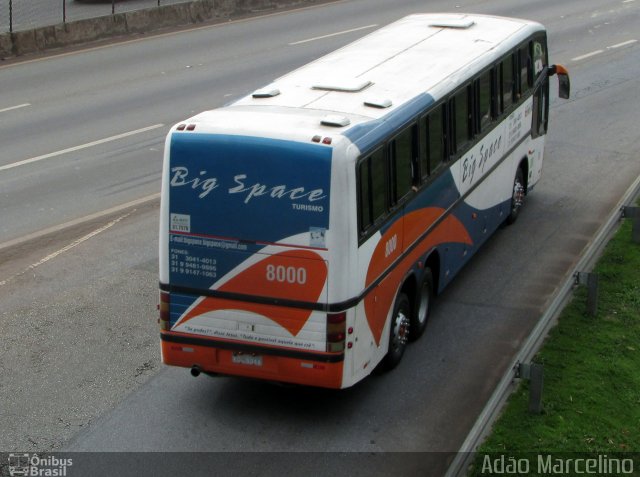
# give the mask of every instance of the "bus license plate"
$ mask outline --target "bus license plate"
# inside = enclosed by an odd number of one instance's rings
[[[263,366],[263,360],[261,355],[239,354],[234,353],[232,356],[232,362],[236,364],[240,364],[256,366]]]

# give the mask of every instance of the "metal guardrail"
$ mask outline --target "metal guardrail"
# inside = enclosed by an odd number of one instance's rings
[[[514,380],[517,376],[522,363],[530,363],[533,358],[540,348],[551,327],[564,307],[575,286],[577,274],[592,269],[607,244],[612,232],[616,229],[624,215],[623,211],[640,193],[640,177],[638,177],[625,193],[602,226],[586,247],[573,269],[569,271],[555,296],[516,356],[495,389],[492,395],[477,419],[447,471],[446,477],[460,477],[466,475],[469,466],[472,462],[478,447],[489,433],[492,425],[497,418],[506,400],[515,388]]]
[[[0,32],[14,32],[91,18],[174,4],[183,3],[190,0],[27,0],[0,0]]]

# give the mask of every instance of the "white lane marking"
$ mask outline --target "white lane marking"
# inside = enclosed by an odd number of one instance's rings
[[[22,108],[27,107],[31,105],[30,103],[24,103],[19,105],[3,108],[4,109],[0,109],[0,113],[7,112],[13,110]]]
[[[289,42],[289,46],[292,46],[310,42],[323,39],[341,35],[361,30],[374,28],[378,26],[378,24],[373,24],[365,26],[351,29],[320,36],[306,39],[290,43]]]
[[[595,56],[604,52],[605,50],[599,49],[583,55],[576,57],[572,58],[571,61],[578,61],[589,58]],[[606,50],[617,49],[625,46],[633,44],[638,42],[638,39],[632,39],[617,44],[606,47]]]
[[[2,166],[0,166],[0,171],[6,170],[58,156],[69,153],[117,140],[159,128],[164,126],[164,124],[156,124],[151,126],[123,133],[77,146],[72,147],[62,150],[38,156]]]
[[[617,45],[608,46],[607,49],[614,49],[629,45],[637,42],[639,40],[633,39],[620,43],[616,44]]]
[[[592,52],[576,57],[571,59],[571,61],[578,61],[595,56],[604,52],[604,50],[597,50]]]
[[[64,247],[48,255],[37,262],[30,265],[24,270],[3,280],[0,281],[0,286],[3,286],[30,271],[40,266],[62,254],[74,248],[84,242],[105,231],[132,214],[136,209],[111,221],[105,225],[76,240]]]
[[[160,192],[136,199],[123,204],[76,219],[70,221],[28,234],[28,235],[13,239],[0,244],[0,253],[4,250],[9,248],[31,240],[35,240],[51,234],[59,232],[72,227],[77,226],[86,222],[97,220],[110,215],[113,215],[132,207],[140,207],[149,203],[160,199]]]
[[[635,1],[636,0],[625,0],[621,3],[625,4],[628,3],[631,3]]]

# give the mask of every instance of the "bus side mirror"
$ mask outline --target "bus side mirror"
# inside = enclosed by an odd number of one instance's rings
[[[570,95],[570,80],[568,72],[562,65],[553,65],[549,67],[549,77],[557,74],[558,78],[559,90],[559,97],[563,99],[569,99]]]

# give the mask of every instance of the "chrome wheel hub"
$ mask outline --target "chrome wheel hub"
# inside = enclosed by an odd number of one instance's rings
[[[403,312],[399,312],[395,319],[393,324],[394,328],[393,333],[393,345],[395,349],[397,349],[407,344],[408,340],[408,335],[409,327],[410,323],[408,318]]]
[[[524,202],[525,193],[523,185],[518,181],[514,182],[513,199],[513,208],[516,209],[522,206]]]

